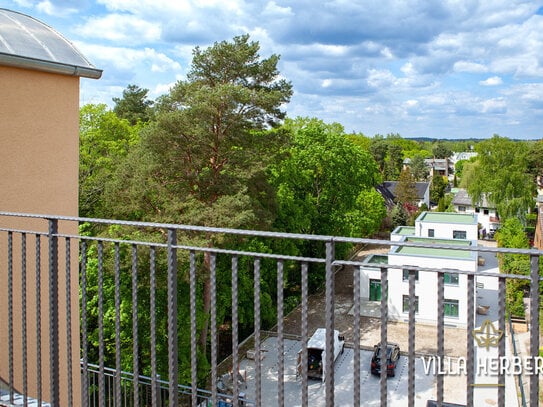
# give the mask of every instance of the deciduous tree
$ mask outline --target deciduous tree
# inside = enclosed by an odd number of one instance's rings
[[[474,204],[482,201],[483,195],[491,204],[495,205],[501,218],[516,217],[524,218],[524,214],[533,204],[533,197],[535,186],[532,178],[528,172],[527,162],[527,147],[525,143],[513,141],[495,134],[491,139],[485,140],[477,144],[475,148],[478,153],[476,160],[472,165],[465,164],[462,185],[465,186]]]
[[[114,174],[119,163],[129,152],[130,148],[138,142],[139,126],[134,127],[130,126],[127,120],[118,117],[103,104],[96,105],[86,104],[80,110],[80,136],[79,193],[79,212],[82,217],[100,217],[105,215],[103,196],[105,186]]]

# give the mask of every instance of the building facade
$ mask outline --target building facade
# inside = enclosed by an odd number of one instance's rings
[[[458,189],[453,199],[452,204],[456,212],[460,214],[477,214],[477,221],[481,227],[480,231],[481,233],[481,237],[485,237],[488,235],[492,237],[500,225],[500,220],[495,206],[490,204],[484,197],[481,202],[474,205],[468,193],[465,189]]]
[[[417,268],[451,270],[444,273],[445,323],[452,326],[466,327],[467,323],[467,276],[457,271],[477,272],[477,252],[464,249],[477,246],[477,219],[475,215],[431,212],[423,212],[417,219],[414,227],[399,226],[392,232],[390,240],[396,242],[430,244],[437,247],[393,246],[386,255],[370,255],[361,267],[360,290],[362,301],[381,301],[381,266],[388,265],[388,310],[390,319],[400,321],[407,320],[409,309],[409,284],[410,266]],[[437,273],[415,270],[416,322],[434,324],[437,319]],[[450,246],[457,246],[460,250],[456,250]],[[438,246],[448,246],[443,248]]]
[[[55,30],[32,17],[10,10],[0,9],[0,82],[3,86],[0,101],[0,137],[1,141],[0,158],[2,165],[0,211],[78,216],[79,116],[79,77],[98,79],[102,72],[88,62],[74,46]],[[22,389],[28,384],[28,395],[36,398],[38,375],[47,381],[49,370],[50,337],[43,328],[43,335],[25,335],[25,332],[36,332],[36,326],[45,325],[51,310],[58,306],[58,330],[64,333],[68,324],[79,327],[78,273],[78,258],[65,262],[60,249],[59,262],[66,268],[71,267],[74,274],[71,280],[58,278],[58,294],[50,291],[48,247],[38,248],[39,235],[29,235],[25,241],[13,240],[13,258],[25,258],[24,267],[14,265],[12,270],[0,274],[0,285],[13,287],[12,298],[0,297],[0,325],[11,329],[0,329],[0,343],[7,344],[10,331],[15,338],[11,351],[0,352],[0,378],[8,378],[11,365],[15,388]],[[50,232],[48,223],[29,218],[16,220],[12,217],[10,226],[22,230],[41,230],[44,235]],[[79,350],[79,337],[62,335],[58,345],[60,364],[66,367],[69,347]],[[75,370],[71,378],[64,375],[59,386],[66,386],[70,379],[74,383],[74,393],[79,394],[80,373]],[[26,351],[28,360],[41,360],[41,370],[25,369],[21,360]],[[62,233],[77,234],[77,225],[68,226],[60,221],[57,230]],[[51,400],[48,388],[43,388],[43,400]],[[73,365],[79,362],[79,352],[73,352]],[[0,253],[0,263],[6,264],[7,253]],[[30,294],[23,297],[23,287],[28,287]],[[65,317],[67,309],[74,310],[69,319]],[[71,294],[69,301],[66,292],[67,283]],[[69,405],[68,400],[61,400],[62,405]],[[26,315],[25,325],[21,323]]]

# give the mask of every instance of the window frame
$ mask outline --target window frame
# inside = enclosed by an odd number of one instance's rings
[[[408,282],[409,280],[409,272],[413,269],[403,268],[402,271],[402,281],[404,282]],[[419,280],[419,271],[417,270],[412,270],[415,271],[415,282],[417,283]]]
[[[408,313],[409,311],[409,297],[411,296],[403,294],[405,295],[402,295],[402,312],[404,313]],[[419,312],[419,296],[415,296],[415,314],[418,314]]]
[[[444,316],[448,318],[459,318],[459,300],[455,299],[444,299]],[[446,313],[448,309],[454,309],[456,310],[455,314]],[[451,306],[455,308],[448,308],[448,306]]]
[[[464,230],[453,230],[453,235],[452,233],[453,239],[464,240],[467,238],[467,232]],[[459,234],[464,237],[457,237],[458,233]]]
[[[443,272],[443,280],[445,285],[454,286],[458,286],[459,284],[459,275],[455,273],[449,273],[445,272],[444,274]],[[451,279],[455,279],[456,281],[451,280]],[[446,280],[449,279],[449,281]]]

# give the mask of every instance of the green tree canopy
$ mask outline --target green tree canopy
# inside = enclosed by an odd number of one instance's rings
[[[105,215],[103,195],[105,186],[115,173],[119,163],[128,155],[129,149],[138,142],[138,133],[141,128],[130,126],[127,120],[121,119],[104,104],[95,105],[87,104],[80,109],[80,135],[79,192],[79,212],[82,217],[100,217]]]
[[[446,180],[443,176],[437,175],[432,178],[430,189],[430,200],[435,203],[439,202],[440,199],[444,197],[448,184]]]
[[[250,197],[250,191],[258,192],[250,186],[262,181],[265,166],[273,156],[273,147],[280,137],[278,132],[264,131],[277,124],[284,116],[282,106],[289,101],[292,91],[290,83],[280,77],[277,68],[279,57],[275,55],[265,59],[260,59],[258,42],[249,42],[249,35],[237,37],[231,42],[222,41],[205,50],[195,48],[193,62],[186,81],[179,81],[166,96],[157,101],[156,121],[147,126],[143,133],[141,145],[126,164],[125,174],[114,189],[121,211],[126,210],[129,217],[144,217],[155,220],[229,227],[257,227],[260,218],[252,211],[258,206],[253,199],[259,199],[267,188]]]
[[[445,145],[445,144],[441,142],[437,142],[433,144],[432,149],[432,153],[434,157],[435,158],[442,159],[450,157],[452,154],[452,150]]]
[[[414,205],[418,200],[418,195],[416,187],[416,181],[411,172],[410,167],[405,167],[407,168],[403,169],[400,175],[399,180],[394,192],[396,199],[397,203]]]
[[[534,179],[538,176],[543,176],[543,139],[538,141],[534,141],[529,144],[529,150],[527,156],[527,160],[528,170]]]
[[[122,98],[113,98],[115,105],[113,110],[115,114],[121,118],[128,120],[131,125],[135,125],[139,121],[145,123],[149,121],[152,115],[152,111],[151,108],[154,102],[148,99],[148,89],[143,89],[133,84],[131,84],[123,91]]]
[[[271,169],[272,183],[276,186],[279,207],[276,228],[290,232],[332,235],[367,236],[378,229],[386,213],[383,200],[374,187],[380,180],[377,165],[369,153],[351,142],[345,135],[339,132],[342,128],[335,125],[327,125],[315,119],[310,120],[294,121],[286,120],[285,127],[293,130],[292,143],[288,148],[287,157]]]
[[[502,219],[519,216],[523,218],[525,213],[533,204],[534,185],[533,180],[528,172],[527,161],[527,147],[525,143],[513,141],[495,134],[491,139],[485,140],[476,145],[477,157],[475,162],[464,165],[462,185],[466,188],[474,204],[482,201],[483,195],[492,204],[496,206],[499,214]]]
[[[425,161],[425,157],[419,154],[415,154],[411,159],[410,166],[411,171],[416,181],[427,181],[429,174],[429,169]]]
[[[529,248],[529,242],[523,226],[520,220],[516,218],[508,218],[502,224],[495,236],[499,247],[512,248],[520,248],[524,249]],[[509,279],[507,282],[507,288],[506,292],[508,309],[513,315],[524,316],[524,308],[523,299],[529,292],[529,282],[525,280],[515,280]],[[530,268],[530,260],[528,256],[517,254],[498,254],[500,269],[502,273],[528,275]]]
[[[272,220],[273,193],[266,178],[266,167],[279,151],[278,146],[282,139],[280,131],[272,131],[286,115],[282,109],[292,95],[292,85],[280,76],[277,66],[279,58],[276,54],[264,59],[259,56],[259,42],[250,42],[248,34],[229,41],[222,41],[206,49],[195,48],[191,67],[185,80],[177,82],[168,94],[157,101],[155,119],[147,125],[142,133],[140,144],[132,151],[108,189],[112,212],[121,218],[221,227],[252,229],[269,228]],[[210,254],[206,253],[199,267],[202,290],[202,315],[208,316],[211,302],[211,287],[209,278]],[[199,243],[211,247],[229,245],[220,236],[202,235]],[[208,328],[206,319],[200,330],[200,344],[205,353]],[[266,291],[263,301],[270,296]]]

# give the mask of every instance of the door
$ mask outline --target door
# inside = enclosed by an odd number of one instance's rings
[[[372,301],[380,301],[381,299],[381,281],[377,279],[370,279],[369,284],[369,300]]]

